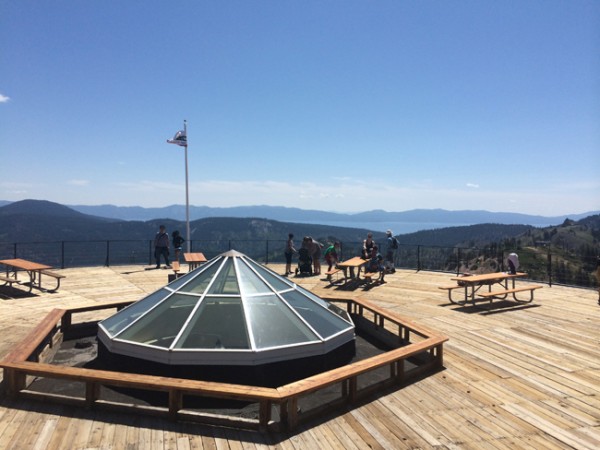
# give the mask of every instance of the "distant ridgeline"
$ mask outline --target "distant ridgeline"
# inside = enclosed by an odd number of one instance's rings
[[[415,246],[438,247],[436,259],[440,260],[432,270],[477,270],[485,266],[487,255],[495,261],[502,252],[510,250],[520,252],[521,260],[530,273],[545,273],[548,268],[548,252],[552,252],[552,262],[561,281],[567,283],[572,277],[589,278],[586,274],[595,271],[596,258],[600,253],[600,215],[593,215],[576,221],[567,219],[560,225],[541,228],[525,225],[483,224],[442,228],[399,235],[398,264],[407,263],[410,268]],[[186,230],[182,220],[156,219],[145,221],[127,221],[84,214],[66,206],[46,201],[25,200],[0,207],[0,241],[4,257],[10,257],[10,244],[73,241],[152,241],[159,224],[164,224],[169,232]],[[352,256],[370,229],[302,223],[291,223],[259,218],[211,217],[191,222],[191,240],[203,249],[211,243],[220,242],[221,249],[224,241],[235,247],[236,243],[256,241],[255,247],[264,253],[265,241],[270,241],[268,252],[275,258],[281,257],[284,242],[290,232],[295,234],[298,246],[303,236],[308,235],[325,244],[336,240],[344,243],[345,257]],[[454,247],[483,249],[472,258],[461,262],[461,267],[456,267]],[[375,240],[383,244],[385,237],[383,232],[373,232]]]

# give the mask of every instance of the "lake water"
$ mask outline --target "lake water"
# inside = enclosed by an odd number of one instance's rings
[[[303,222],[318,225],[326,225],[334,227],[339,227],[358,228],[370,230],[374,232],[384,232],[388,229],[391,229],[394,235],[412,233],[417,231],[426,230],[456,226],[464,226],[469,224],[428,223],[395,222],[343,222],[339,221],[335,222],[330,222],[316,221],[314,222]]]
[[[360,228],[370,230],[374,232],[384,232],[388,229],[391,229],[394,235],[406,234],[413,233],[418,231],[452,227],[456,227],[474,225],[474,223],[439,223],[429,222],[425,223],[407,222],[324,222],[305,222],[307,223],[339,227]],[[536,224],[533,226],[540,227],[555,226],[555,223],[550,223],[546,224]]]

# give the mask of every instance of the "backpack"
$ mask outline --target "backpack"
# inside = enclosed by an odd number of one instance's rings
[[[398,249],[398,242],[396,238],[394,237],[392,237],[392,243],[391,248],[394,249]]]

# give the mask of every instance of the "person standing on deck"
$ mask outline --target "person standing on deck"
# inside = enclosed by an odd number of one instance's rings
[[[292,233],[288,233],[288,238],[284,252],[286,261],[286,265],[285,276],[292,274],[291,263],[292,265],[292,258],[293,254],[297,253],[297,250],[295,249],[293,240],[294,236]]]
[[[154,243],[155,251],[154,255],[156,260],[156,269],[160,268],[161,256],[165,258],[166,268],[171,268],[169,260],[169,236],[164,225],[160,225],[159,230],[156,235],[154,239]]]
[[[386,250],[385,265],[386,273],[395,273],[395,252],[398,247],[398,241],[393,235],[392,231],[388,229],[386,232],[387,237],[386,242]]]
[[[182,253],[182,246],[185,241],[185,239],[181,236],[179,230],[174,230],[173,233],[172,237],[173,245],[175,252],[175,259],[178,263],[179,262],[181,251]]]

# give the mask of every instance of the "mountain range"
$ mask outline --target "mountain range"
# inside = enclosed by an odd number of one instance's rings
[[[120,207],[111,207],[107,210],[100,207],[90,207],[83,210],[90,212],[98,212],[102,215],[86,214],[71,207],[43,200],[25,200],[0,206],[0,243],[111,240],[143,240],[153,238],[160,223],[166,225],[167,229],[185,231],[185,221],[176,219],[155,217],[150,220],[125,220],[118,218],[101,216],[111,210],[122,211]],[[444,246],[475,246],[515,238],[526,234],[530,236],[541,234],[547,228],[537,228],[524,222],[535,220],[539,216],[507,215],[482,211],[462,212],[452,212],[440,210],[409,211],[403,216],[393,215],[402,213],[371,212],[346,216],[351,217],[367,217],[371,220],[398,217],[422,220],[432,217],[458,221],[491,219],[486,223],[438,228],[397,235],[401,244]],[[255,215],[243,217],[207,217],[191,221],[191,240],[284,240],[291,231],[298,237],[309,235],[324,241],[361,242],[371,229],[347,226],[353,222],[332,222],[340,225],[280,221]],[[220,212],[241,215],[243,211],[250,213],[259,211],[265,215],[274,215],[286,213],[291,217],[308,219],[311,211],[270,207],[206,209],[210,213]],[[593,230],[598,228],[599,214],[579,220]],[[317,211],[313,221],[342,215]],[[523,219],[523,223],[511,224],[499,224],[500,218],[511,219]],[[384,232],[373,232],[376,239],[384,238]],[[563,219],[563,223],[575,221],[579,215],[573,215],[571,219]],[[165,214],[168,210],[163,208],[156,210]]]
[[[375,210],[357,213],[340,213],[276,206],[258,205],[221,208],[202,206],[190,206],[190,220],[218,217],[244,218],[248,217],[261,218],[294,223],[329,224],[355,228],[355,224],[380,223],[386,228],[385,224],[392,223],[435,224],[432,228],[439,228],[444,226],[469,225],[485,223],[508,224],[520,224],[536,226],[545,226],[562,223],[565,219],[578,220],[593,215],[600,214],[600,210],[582,213],[556,216],[545,216],[503,212],[493,212],[482,210],[468,210],[452,211],[441,209],[416,209],[400,212],[390,212],[382,210]],[[73,210],[92,216],[129,221],[145,221],[157,219],[169,219],[183,222],[186,217],[186,205],[174,205],[158,208],[146,208],[138,206],[91,205],[67,205]],[[0,207],[11,203],[7,201],[0,201]]]

